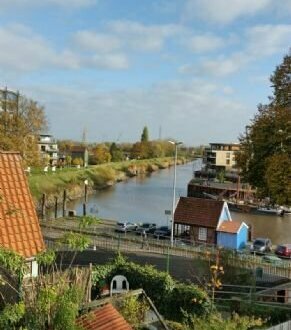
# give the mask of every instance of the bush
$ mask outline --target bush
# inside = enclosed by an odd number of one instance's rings
[[[153,301],[159,311],[169,319],[174,320],[183,320],[183,310],[186,310],[187,312],[199,315],[204,315],[208,313],[210,309],[210,302],[205,291],[194,285],[178,283],[174,281],[172,277],[168,273],[159,271],[150,265],[141,266],[132,262],[129,262],[119,255],[111,264],[96,266],[93,273],[93,282],[99,288],[104,286],[104,281],[108,286],[112,278],[116,275],[121,274],[126,277],[130,284],[130,289],[138,289],[142,288]]]

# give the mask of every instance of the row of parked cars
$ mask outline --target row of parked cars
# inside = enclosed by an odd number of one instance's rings
[[[171,231],[167,226],[163,226],[157,227],[156,224],[152,223],[144,223],[140,225],[135,224],[130,222],[118,222],[115,229],[116,232],[124,233],[129,232],[134,232],[138,235],[140,235],[144,232],[147,234],[151,234],[156,238],[166,238],[171,236]]]
[[[262,259],[263,261],[271,264],[277,266],[281,266],[283,265],[282,258],[287,259],[291,259],[291,244],[287,244],[277,245],[275,249],[274,250],[275,255],[271,254],[270,254],[273,250],[271,240],[267,238],[257,238],[250,247],[250,251],[253,253],[261,254],[263,255]]]

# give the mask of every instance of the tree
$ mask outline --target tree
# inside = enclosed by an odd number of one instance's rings
[[[40,155],[37,151],[38,135],[47,128],[47,121],[45,115],[44,108],[40,106],[34,101],[20,95],[15,102],[10,103],[8,109],[0,112],[0,149],[9,151],[10,150],[19,151],[27,165],[39,166],[40,162]]]
[[[149,135],[147,126],[146,125],[143,129],[143,131],[141,137],[141,142],[148,142],[149,140]]]
[[[285,56],[282,63],[276,69],[275,73],[271,76],[270,81],[272,82],[274,89],[274,96],[270,98],[273,104],[275,105],[286,106],[291,105],[290,93],[291,79],[291,74],[290,76],[291,68],[291,50],[290,48],[289,55]]]
[[[291,163],[290,158],[287,154],[283,153],[279,153],[272,156],[268,158],[265,175],[268,188],[270,196],[275,196],[275,200],[278,204],[283,205],[291,205]]]
[[[290,67],[291,55],[289,54],[284,59],[282,64],[277,67],[274,73],[271,77],[274,89],[274,93],[270,100],[270,105],[258,105],[258,111],[250,125],[246,127],[245,133],[240,136],[241,147],[242,151],[237,158],[238,165],[241,170],[244,180],[258,188],[259,195],[263,197],[270,196],[274,202],[288,201],[288,188],[279,186],[287,180],[272,180],[271,176],[279,178],[282,172],[279,163],[282,156],[281,154],[285,154],[284,161],[285,166],[290,166],[291,145],[290,141],[291,135],[291,115],[290,92]],[[276,166],[271,164],[276,161]]]
[[[124,158],[124,156],[122,150],[118,147],[117,146],[115,142],[113,142],[110,147],[110,151],[111,159],[112,162],[118,162],[123,160]]]
[[[93,162],[94,160],[96,164],[100,164],[110,162],[111,160],[111,155],[107,147],[103,144],[98,144],[95,149],[92,150],[93,154]]]

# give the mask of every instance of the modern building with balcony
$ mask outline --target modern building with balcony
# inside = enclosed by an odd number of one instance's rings
[[[49,165],[53,166],[57,165],[59,154],[58,144],[57,143],[53,136],[48,134],[40,134],[39,137],[38,145],[41,156],[43,160],[47,162]]]
[[[1,88],[0,86],[0,112],[8,112],[6,113],[14,114],[18,112],[18,107],[20,95],[19,92],[7,89],[7,87],[5,88]]]
[[[207,170],[224,171],[229,171],[233,170],[236,166],[236,155],[240,150],[240,145],[237,143],[210,143],[209,147],[205,148],[204,153],[203,162]]]

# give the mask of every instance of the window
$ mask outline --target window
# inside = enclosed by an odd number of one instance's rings
[[[230,152],[227,152],[226,154],[226,158],[230,158]]]
[[[207,239],[207,228],[199,227],[198,238],[199,240],[206,241]]]
[[[230,164],[230,160],[228,159],[226,159],[226,165],[229,165]]]

